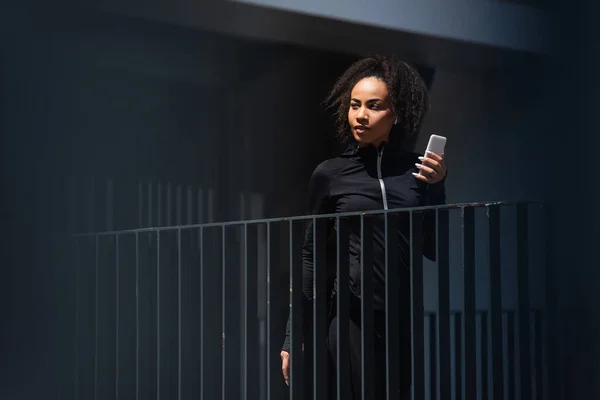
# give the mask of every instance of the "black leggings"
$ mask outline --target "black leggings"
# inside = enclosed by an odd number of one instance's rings
[[[349,333],[349,347],[348,361],[350,365],[350,382],[343,383],[350,385],[351,400],[361,400],[361,329],[360,316],[355,307],[351,307]],[[375,370],[373,375],[376,400],[386,400],[386,354],[385,331],[385,313],[375,310],[374,360]],[[395,377],[398,381],[400,389],[399,399],[410,399],[411,371],[410,325],[408,318],[400,318],[399,357],[399,370],[391,378]],[[330,359],[334,367],[331,380],[332,392],[335,393],[337,362],[337,317],[333,317],[329,325],[328,344]]]

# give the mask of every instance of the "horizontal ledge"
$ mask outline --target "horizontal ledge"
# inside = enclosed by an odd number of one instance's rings
[[[456,1],[441,2],[437,0],[382,0],[374,7],[365,8],[365,3],[359,0],[347,0],[341,8],[338,3],[316,0],[225,0],[232,3],[238,3],[324,18],[380,28],[440,38],[539,54],[548,54],[550,28],[550,17],[548,11],[521,5],[489,0],[471,1]]]
[[[292,45],[359,56],[377,53],[389,53],[416,64],[454,69],[469,69],[480,68],[503,69],[538,63],[551,51],[550,17],[542,11],[518,6],[481,0],[486,4],[467,9],[471,16],[465,22],[457,9],[447,15],[441,14],[436,5],[432,7],[436,16],[428,16],[433,27],[441,24],[434,22],[436,18],[452,18],[452,29],[467,29],[462,35],[415,29],[397,24],[371,23],[369,19],[359,18],[340,18],[317,12],[300,12],[284,7],[271,7],[248,1],[220,0],[205,2],[192,2],[157,0],[122,2],[115,0],[102,0],[93,9],[104,13],[123,16],[185,28],[195,29],[240,38],[275,44]],[[514,10],[514,16],[510,18],[501,13],[491,12],[489,7]],[[496,38],[490,39],[475,33],[483,30],[493,32]],[[541,21],[534,24],[532,20]]]

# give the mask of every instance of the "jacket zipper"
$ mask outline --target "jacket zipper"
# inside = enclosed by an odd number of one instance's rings
[[[377,168],[378,178],[381,190],[383,201],[384,210],[388,210],[388,206],[387,199],[385,184],[383,180],[382,174],[381,170],[382,158],[384,147],[382,147],[380,151],[378,153],[377,164]]]

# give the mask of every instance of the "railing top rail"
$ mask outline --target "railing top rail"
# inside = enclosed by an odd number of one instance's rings
[[[187,230],[191,229],[210,228],[251,225],[256,224],[265,224],[283,222],[323,219],[341,218],[363,216],[371,216],[387,214],[410,213],[431,210],[443,210],[473,208],[488,208],[494,206],[538,205],[543,207],[544,203],[540,201],[497,201],[495,202],[479,202],[447,204],[431,206],[424,206],[392,209],[386,210],[376,210],[314,215],[305,215],[285,217],[243,220],[220,222],[214,222],[184,225],[139,228],[113,231],[93,232],[81,233],[73,234],[73,237],[107,236],[166,231]]]

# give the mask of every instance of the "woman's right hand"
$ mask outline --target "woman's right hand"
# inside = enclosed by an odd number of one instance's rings
[[[282,364],[282,371],[284,379],[287,385],[289,386],[289,381],[290,361],[289,363],[290,354],[286,351],[281,351],[280,356],[281,356]]]
[[[290,370],[290,356],[289,352],[281,350],[280,356],[282,360],[282,371],[284,379],[287,385],[289,386],[290,378],[289,374]],[[301,351],[304,352],[304,343],[302,343],[301,347]]]

